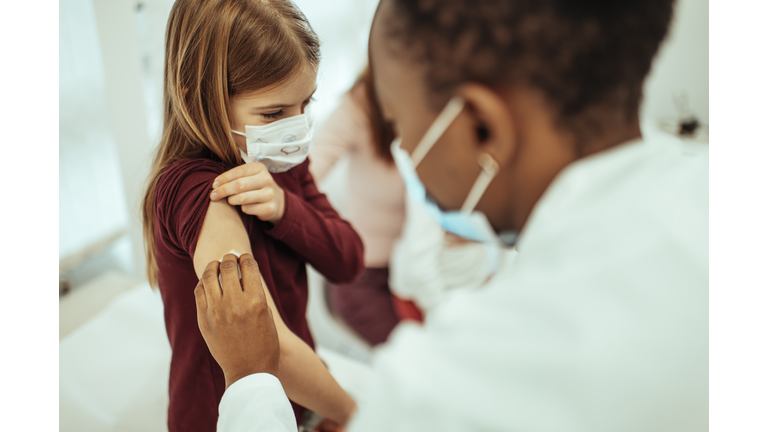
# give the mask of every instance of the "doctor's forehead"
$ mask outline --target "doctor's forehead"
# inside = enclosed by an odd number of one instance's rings
[[[401,45],[400,41],[392,39],[389,27],[393,20],[398,18],[394,15],[396,11],[390,0],[382,0],[374,18],[369,39],[369,59],[375,90],[385,116],[389,115],[393,105],[415,108],[425,107],[424,101],[427,97],[426,88],[423,84],[424,72],[424,66],[411,61],[404,51],[407,47]]]
[[[390,74],[388,62],[389,59],[386,50],[386,33],[384,21],[389,14],[391,7],[388,0],[382,0],[379,4],[373,19],[369,39],[369,62],[371,69],[374,86],[381,102],[385,103],[388,96],[385,85],[381,82],[383,78],[387,78]]]

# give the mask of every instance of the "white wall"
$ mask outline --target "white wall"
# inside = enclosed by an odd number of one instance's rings
[[[349,89],[367,62],[367,49],[369,29],[378,0],[338,0],[334,1],[294,0],[297,5],[304,13],[320,39],[322,59],[318,76],[318,91],[315,95],[314,114],[318,123],[322,122],[338,103],[339,96]]]
[[[116,143],[119,166],[115,167],[120,172],[123,182],[133,263],[132,274],[138,278],[144,278],[145,264],[140,205],[151,162],[151,153],[157,143],[157,138],[150,135],[150,127],[158,125],[153,120],[159,115],[159,111],[153,116],[147,116],[151,111],[146,109],[153,104],[146,98],[150,92],[147,84],[153,82],[145,78],[150,65],[146,63],[148,47],[142,45],[142,39],[147,43],[148,32],[140,33],[140,18],[147,14],[137,15],[139,3],[147,10],[162,9],[170,3],[165,1],[107,0],[93,0],[95,9],[104,65],[107,100],[107,109]],[[161,32],[152,32],[155,36]]]
[[[689,109],[704,123],[709,123],[709,5],[707,0],[677,0],[675,13],[668,38],[663,44],[653,66],[651,73],[645,87],[645,99],[641,114],[644,120],[653,121],[665,116],[677,116],[678,112],[672,99],[676,96],[683,93],[687,94]]]
[[[107,96],[105,91],[104,66],[96,23],[96,16],[92,0],[61,0],[59,16],[59,257],[63,258],[100,239],[127,226],[128,218],[123,181],[119,170],[115,169],[118,164],[118,156],[114,134],[107,110]],[[125,271],[130,271],[130,244],[123,241],[118,249],[108,251]]]
[[[105,252],[110,258],[86,264],[86,270],[66,275],[77,286],[107,268],[116,268],[139,279],[144,278],[144,257],[140,210],[140,202],[149,167],[151,152],[159,138],[161,121],[160,114],[162,71],[163,36],[168,12],[172,4],[171,0],[62,0],[60,7],[60,127],[59,242],[61,259],[120,229],[127,229],[127,236]]]

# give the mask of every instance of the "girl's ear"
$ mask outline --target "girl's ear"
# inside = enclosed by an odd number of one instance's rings
[[[510,164],[514,158],[518,149],[515,120],[509,107],[503,98],[494,90],[484,85],[475,83],[468,83],[460,86],[457,93],[464,99],[467,114],[474,125],[474,144],[479,152],[486,153],[494,159],[502,168]]]

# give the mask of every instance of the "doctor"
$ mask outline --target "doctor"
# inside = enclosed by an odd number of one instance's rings
[[[458,291],[433,310],[423,326],[400,324],[373,360],[374,377],[348,431],[670,431],[704,431],[708,429],[708,153],[642,139],[638,116],[644,80],[671,20],[672,0],[601,1],[529,0],[472,0],[430,1],[382,0],[374,20],[370,41],[372,72],[385,116],[393,123],[400,138],[392,148],[412,198],[421,200],[447,231],[506,247],[515,244],[520,253],[513,265],[502,259],[492,279],[479,289]],[[260,287],[258,267],[251,257],[241,257],[243,289],[237,281],[236,257],[228,256],[221,265],[212,262],[195,292],[202,334],[225,373],[228,387],[220,404],[219,431],[295,430],[289,406],[276,375],[278,343]],[[223,273],[223,293],[219,287],[217,271]]]

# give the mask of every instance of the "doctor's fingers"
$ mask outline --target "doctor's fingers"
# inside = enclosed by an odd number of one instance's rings
[[[234,206],[239,205],[259,204],[269,202],[275,199],[275,187],[267,186],[260,189],[236,194],[232,195],[227,198],[228,203]]]
[[[265,291],[266,287],[257,263],[251,254],[243,254],[240,258],[240,266],[242,273],[243,292],[249,315],[254,316],[265,316],[258,313],[266,310],[270,323],[269,325],[274,325],[274,319]]]
[[[211,199],[215,201],[234,194],[263,187],[263,183],[271,179],[268,171],[262,163],[258,162],[244,164],[234,168],[217,177],[212,186],[214,189],[211,194]]]
[[[219,270],[219,261],[213,261],[207,265],[201,279],[205,291],[205,295],[209,309],[215,306],[217,302],[221,299],[222,293],[218,278]]]
[[[243,254],[240,258],[240,266],[242,274],[242,280],[243,290],[249,297],[253,296],[260,302],[266,303],[266,296],[265,296],[261,281],[261,275],[258,264],[251,254]]]
[[[208,305],[204,286],[201,278],[194,291],[197,314],[197,319],[200,330],[204,337],[205,337],[209,330],[207,318]]]
[[[219,266],[219,270],[221,274],[222,286],[224,300],[226,303],[230,303],[238,298],[242,293],[237,258],[234,254],[228,254],[222,258],[222,262]]]

